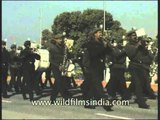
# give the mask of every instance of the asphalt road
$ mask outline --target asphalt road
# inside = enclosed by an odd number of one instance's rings
[[[10,93],[12,96],[9,98],[2,98],[2,119],[157,119],[158,115],[158,110],[157,100],[147,100],[147,102],[150,106],[150,109],[144,109],[138,108],[138,105],[132,102],[131,102],[129,106],[114,106],[113,109],[114,111],[109,112],[105,111],[102,107],[99,106],[94,109],[87,109],[82,106],[72,106],[50,105],[34,105],[28,100],[23,100],[22,96],[23,95],[19,94]],[[39,100],[49,100],[49,89],[47,89],[43,91],[43,95],[35,98],[39,98]],[[74,90],[70,91],[75,94],[73,95],[77,97],[81,95],[79,88],[78,90]],[[58,98],[59,99],[62,97]]]

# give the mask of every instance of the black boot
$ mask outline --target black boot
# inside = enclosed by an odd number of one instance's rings
[[[3,94],[3,98],[9,98],[9,95],[5,94]]]
[[[148,97],[148,99],[156,99],[156,95],[154,94],[150,94],[146,97]]]
[[[96,105],[88,104],[87,101],[90,103],[92,103],[93,99],[85,99],[85,103],[84,108],[93,109],[97,108],[94,106]]]
[[[142,102],[138,102],[138,99],[136,99],[135,98],[134,103],[139,103],[140,104],[147,101],[147,99],[146,98],[142,99],[145,101]]]
[[[24,100],[27,100],[26,94],[23,93],[22,95]]]
[[[32,101],[34,100],[33,94],[29,94],[29,98],[31,102]]]
[[[93,109],[95,109],[95,106],[91,105],[85,105],[84,108]]]
[[[150,108],[150,106],[146,104],[138,104],[139,108],[148,109]]]
[[[110,102],[108,103],[106,103],[106,104],[102,106],[106,111],[113,111],[111,108],[113,107],[113,103],[112,105],[113,100],[116,100],[112,97],[109,97],[107,100],[106,98],[103,100],[108,101]]]
[[[105,106],[104,104],[103,108],[107,111],[113,111],[111,108],[114,106]]]
[[[146,104],[146,99],[137,99],[137,101],[139,108],[149,109],[150,107],[150,106]]]
[[[56,98],[52,98],[54,99],[50,98],[51,104],[51,105],[55,105],[53,104],[56,103]]]

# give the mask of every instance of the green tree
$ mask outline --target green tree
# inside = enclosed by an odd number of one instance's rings
[[[46,29],[42,31],[42,43],[41,43],[46,49],[48,46],[48,44],[53,37],[53,34],[50,30]]]
[[[56,17],[53,22],[52,29],[53,35],[60,33],[66,32],[66,37],[70,38],[75,40],[74,51],[78,51],[81,47],[81,44],[85,42],[87,39],[87,37],[92,30],[96,27],[100,27],[100,25],[103,25],[104,16],[104,12],[103,10],[95,9],[87,9],[82,12],[78,11],[70,12],[65,12],[57,16]],[[118,39],[116,40],[120,40],[122,39],[122,35],[124,35],[126,31],[122,28],[120,22],[116,20],[113,20],[113,16],[109,13],[105,11],[105,26],[106,30],[110,30],[111,31],[111,35]]]

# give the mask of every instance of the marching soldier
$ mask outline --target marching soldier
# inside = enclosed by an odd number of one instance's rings
[[[145,38],[141,40],[142,42],[143,52],[145,56],[142,60],[142,62],[143,60],[142,65],[144,69],[144,73],[143,76],[145,83],[144,81],[143,87],[143,91],[148,98],[152,99],[156,99],[156,94],[155,96],[154,92],[151,87],[150,82],[151,81],[150,78],[151,80],[150,73],[150,66],[152,63],[154,59],[155,56],[156,58],[156,53],[153,53],[150,49],[149,51],[148,45],[149,47],[149,41],[150,43],[152,39],[150,38]]]
[[[142,73],[144,82],[143,83],[143,94],[149,98],[150,99],[156,99],[156,95],[154,93],[153,89],[152,89],[150,84],[151,80],[150,73],[150,68],[151,70],[150,66],[153,62],[156,57],[157,57],[156,53],[152,52],[152,50],[149,50],[148,46],[150,41],[153,40],[149,38],[145,40],[143,40],[145,38],[141,39],[143,38],[138,38],[142,40],[142,45],[143,50],[145,57],[143,59],[142,68],[144,68],[144,72],[143,70],[144,73]],[[133,82],[132,82],[129,87],[129,89],[130,93],[134,93],[135,86]]]
[[[148,106],[144,97],[143,93],[144,75],[143,76],[144,70],[142,62],[143,63],[144,56],[145,57],[142,44],[141,41],[138,40],[135,30],[131,30],[133,31],[130,31],[127,35],[129,42],[126,44],[125,49],[126,53],[130,60],[130,62],[128,68],[129,71],[131,75],[131,84],[135,86],[134,91],[137,98],[137,102],[139,107],[142,108],[147,109],[149,108],[149,104]]]
[[[71,96],[67,90],[66,85],[66,83],[62,75],[62,72],[64,68],[63,69],[64,64],[62,67],[64,57],[65,55],[64,51],[65,49],[62,36],[61,34],[56,34],[58,35],[55,35],[53,40],[51,42],[49,49],[50,59],[51,69],[53,73],[53,75],[55,79],[54,83],[52,87],[52,91],[50,99],[52,103],[56,100],[58,93],[60,92],[63,98],[66,99],[71,97]]]
[[[108,53],[110,54],[110,62],[113,63],[109,65],[110,71],[110,79],[107,85],[107,91],[110,96],[114,99],[115,98],[116,100],[116,92],[120,93],[120,94],[123,100],[124,99],[128,99],[129,95],[127,98],[127,90],[126,83],[125,79],[124,74],[126,70],[126,66],[125,64],[126,58],[126,54],[124,48],[121,44],[122,43],[118,43],[118,45],[117,45],[116,41],[115,44],[112,49],[112,52]]]
[[[108,99],[104,92],[103,88],[102,83],[101,83],[104,78],[103,77],[105,66],[105,60],[104,62],[106,51],[110,52],[108,51],[111,50],[106,48],[109,48],[108,44],[104,44],[101,38],[102,34],[101,29],[95,29],[91,35],[88,43],[85,44],[85,48],[87,49],[88,53],[89,64],[86,70],[86,72],[89,71],[89,73],[86,73],[91,75],[90,76],[90,77],[86,79],[85,80],[83,85],[85,86],[85,100],[88,101],[92,102],[92,100],[96,100],[103,99],[105,100]],[[103,105],[103,108],[107,111],[112,111],[110,104],[109,106]],[[90,104],[88,106],[87,103],[84,107],[86,108],[95,109],[95,106]]]
[[[7,81],[8,71],[8,67],[10,56],[9,58],[9,53],[6,48],[6,42],[4,41],[2,41],[2,94],[3,98],[8,98],[9,97],[7,93]]]
[[[21,68],[22,64],[19,57],[17,52],[16,51],[16,45],[14,44],[10,46],[11,50],[9,53],[10,53],[10,59],[11,57],[10,64],[10,69],[11,79],[9,85],[10,90],[12,90],[13,85],[14,86],[15,92],[18,93],[19,93],[21,88],[20,89],[21,85]]]
[[[29,98],[31,102],[33,99],[33,95],[34,83],[35,85],[34,81],[35,75],[34,77],[35,71],[35,67],[34,65],[35,59],[40,60],[40,56],[38,54],[34,53],[33,52],[31,48],[30,49],[31,45],[31,42],[27,40],[27,41],[24,42],[25,49],[21,51],[21,54],[20,55],[23,61],[22,62],[23,77],[22,90],[23,99],[27,99],[26,97],[26,93],[29,93]]]

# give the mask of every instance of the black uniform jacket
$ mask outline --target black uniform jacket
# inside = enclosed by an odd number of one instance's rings
[[[61,46],[51,43],[49,47],[49,51],[50,61],[51,64],[57,67],[59,67],[61,63],[62,64],[63,63],[64,51],[64,46]]]
[[[2,68],[4,66],[8,66],[8,64],[10,61],[10,57],[9,53],[6,48],[2,48]]]
[[[25,48],[25,49],[21,51],[20,57],[23,61],[23,63],[30,62],[34,63],[35,61],[35,59],[40,60],[40,55],[38,55],[38,54],[33,52],[31,49],[32,48]]]
[[[10,56],[10,67],[13,68],[20,68],[22,65],[22,59],[21,61],[20,56],[15,52],[17,51],[11,51],[9,52]]]
[[[150,68],[149,63],[150,65],[153,59],[153,55],[141,45],[137,45],[137,43],[133,42],[129,42],[125,47],[125,49],[126,53],[130,60],[130,66],[139,67],[149,70]]]
[[[100,41],[91,40],[87,43],[86,43],[85,47],[87,48],[89,54],[90,60],[90,67],[95,69],[98,68],[105,69],[105,54],[106,56],[107,52],[111,52],[110,48],[109,47],[105,48],[103,43],[100,39]]]
[[[113,47],[112,50],[112,52],[110,52],[110,59],[112,60],[109,60],[113,63],[110,65],[110,68],[115,68],[126,69],[125,60],[126,62],[126,54],[124,49],[122,48],[124,47],[115,46],[117,47]]]

